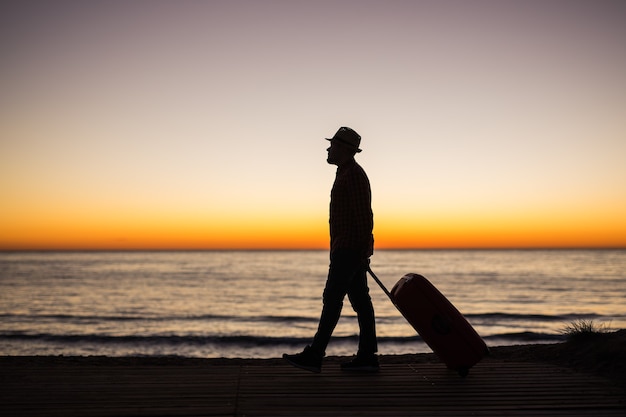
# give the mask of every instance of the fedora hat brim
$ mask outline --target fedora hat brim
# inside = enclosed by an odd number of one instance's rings
[[[336,137],[334,138],[326,138],[327,141],[337,141],[350,148],[354,150],[358,153],[362,151],[362,150],[350,143],[340,138]]]

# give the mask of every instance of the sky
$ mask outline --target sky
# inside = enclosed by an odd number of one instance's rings
[[[626,247],[626,2],[616,0],[444,1],[232,1],[15,1],[0,3],[0,250],[45,249],[320,249],[328,248],[328,203],[336,167],[326,164],[327,139],[341,126],[350,126],[362,135],[361,152],[356,158],[371,178],[376,248],[467,248]]]

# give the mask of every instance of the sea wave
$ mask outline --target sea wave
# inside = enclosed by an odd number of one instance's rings
[[[251,315],[247,316],[237,315],[206,314],[200,315],[173,315],[169,316],[157,315],[81,315],[57,314],[0,314],[0,319],[9,320],[52,320],[78,322],[91,322],[95,321],[110,322],[121,322],[144,321],[160,322],[175,321],[209,321],[213,320],[236,321],[287,322],[301,321],[308,322],[318,321],[318,317],[293,316]]]
[[[494,313],[470,314],[463,315],[469,320],[488,320],[517,321],[521,320],[528,321],[550,321],[548,322],[562,321],[567,322],[579,320],[593,320],[591,319],[600,320],[606,317],[600,314],[590,313],[583,314],[577,313],[562,314],[556,315],[534,314],[515,314],[499,312],[492,312]]]
[[[231,321],[288,323],[295,322],[315,322],[319,321],[319,316],[287,316],[265,315],[228,315],[214,314],[192,315],[173,315],[169,316],[157,315],[82,315],[60,314],[31,314],[7,313],[0,315],[0,319],[12,321],[25,320],[47,320],[81,322],[91,322],[95,321],[110,322],[150,321],[155,322],[180,321],[207,321],[218,320]],[[598,314],[588,313],[584,314],[574,313],[554,315],[534,314],[518,314],[499,312],[488,312],[490,313],[468,314],[463,315],[469,320],[506,321],[524,321],[569,322],[579,320],[602,320],[608,316]],[[393,316],[381,316],[376,319],[385,320],[401,319],[401,315]],[[353,318],[357,316],[345,315]],[[623,316],[610,316],[614,318]]]
[[[54,342],[64,344],[131,344],[135,345],[139,344],[188,345],[204,345],[208,344],[219,345],[258,346],[301,345],[310,342],[310,337],[285,337],[242,335],[211,335],[207,336],[191,335],[152,335],[148,336],[130,335],[115,336],[90,334],[86,335],[71,334],[67,335],[51,334],[45,333],[33,334],[17,332],[0,333],[0,340],[8,340],[30,342]],[[491,335],[483,337],[486,341],[496,341],[501,340],[523,342],[527,343],[564,340],[565,336],[558,334],[531,332],[517,332]],[[378,342],[382,344],[388,343],[397,344],[424,342],[420,336],[395,336],[379,337]],[[348,341],[358,341],[358,335],[332,337],[335,342]]]

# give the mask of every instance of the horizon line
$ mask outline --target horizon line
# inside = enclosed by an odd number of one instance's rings
[[[315,251],[324,252],[328,252],[329,248],[21,248],[19,249],[0,249],[0,253],[37,252],[311,252]],[[626,250],[626,246],[526,246],[514,247],[509,247],[394,247],[374,249],[374,253],[381,251],[515,251],[584,250]]]

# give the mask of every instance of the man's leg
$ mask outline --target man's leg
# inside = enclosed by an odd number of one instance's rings
[[[322,356],[324,356],[328,343],[340,317],[343,305],[343,300],[348,292],[355,274],[360,270],[360,263],[355,256],[350,253],[340,253],[332,256],[327,280],[323,295],[323,306],[317,332],[314,337],[311,348]]]
[[[332,254],[326,285],[323,294],[323,306],[318,328],[311,345],[306,347],[302,353],[292,355],[284,353],[283,358],[294,366],[314,372],[320,372],[323,358],[329,341],[339,319],[343,305],[343,300],[349,289],[353,278],[362,268],[362,263],[350,252]]]
[[[366,272],[363,268],[353,278],[347,294],[354,310],[357,314],[360,332],[359,341],[358,356],[362,356],[366,357],[373,356],[377,351],[377,343],[375,323],[375,315],[373,305],[369,293],[369,289],[367,285],[367,279]]]

